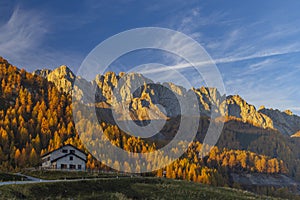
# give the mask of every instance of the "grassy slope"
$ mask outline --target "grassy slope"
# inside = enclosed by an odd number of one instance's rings
[[[22,174],[23,174],[34,177],[47,180],[67,179],[71,179],[94,178],[109,178],[119,176],[119,177],[124,176],[116,173],[93,173],[77,171],[46,171],[38,170],[36,171],[23,171]]]
[[[0,187],[0,199],[8,199],[10,198],[17,199],[64,199],[72,198],[75,199],[218,199],[222,200],[231,199],[271,199],[270,197],[266,198],[261,197],[248,192],[226,188],[210,187],[205,185],[183,181],[154,178],[131,178],[123,178],[117,179],[115,178],[99,180],[88,180],[67,182],[49,183],[40,183],[21,185],[9,185]]]
[[[9,181],[21,181],[26,180],[26,178],[22,176],[14,174],[8,173],[6,173],[0,172],[0,182]]]

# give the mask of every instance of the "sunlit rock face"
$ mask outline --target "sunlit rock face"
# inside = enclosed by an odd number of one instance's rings
[[[63,65],[57,68],[47,75],[47,80],[53,82],[59,88],[61,88],[64,92],[68,93],[72,91],[72,86],[74,82],[75,78],[75,76],[73,73],[67,66]]]
[[[273,122],[275,128],[281,132],[283,134],[289,135],[293,135],[294,134],[300,130],[300,117],[295,115],[290,111],[289,110],[282,112],[278,110],[268,109],[264,108],[260,110],[259,111],[259,112],[264,114],[271,118]]]
[[[64,92],[69,93],[72,91],[73,85],[75,79],[75,75],[74,74],[67,66],[63,65],[57,68],[52,71],[47,69],[39,70],[34,71],[33,74],[41,76],[45,78],[49,81],[54,83],[58,89],[60,89]]]
[[[233,95],[235,96],[228,96],[227,98],[228,112],[228,116],[234,117],[241,120],[243,122],[245,122],[250,123],[256,126],[264,128],[274,128],[272,119],[266,115],[257,111],[255,107],[253,105],[249,104],[243,99],[239,96],[237,95]]]
[[[267,109],[263,106],[257,110],[253,105],[249,104],[238,95],[225,96],[221,96],[217,89],[205,87],[187,89],[172,83],[166,83],[158,84],[138,73],[126,73],[122,72],[118,74],[112,72],[108,72],[102,75],[96,75],[94,80],[88,81],[80,77],[76,77],[72,71],[67,67],[63,65],[51,71],[46,69],[42,70],[36,70],[33,74],[41,76],[54,83],[62,91],[68,93],[74,92],[73,97],[77,100],[86,103],[94,103],[101,108],[112,109],[116,112],[119,119],[128,120],[138,120],[165,119],[183,115],[190,115],[191,108],[199,110],[201,116],[209,117],[214,116],[226,116],[230,120],[238,120],[258,127],[276,129],[284,134],[291,135],[300,130],[300,117],[295,115],[289,110],[282,112],[278,110]]]
[[[296,137],[294,138],[299,137],[300,137],[300,131],[297,131],[297,132],[291,135],[291,137]]]

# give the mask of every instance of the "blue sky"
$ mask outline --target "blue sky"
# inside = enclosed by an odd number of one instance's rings
[[[135,1],[131,0],[111,1],[76,1],[37,1],[32,0],[22,1],[1,0],[0,5],[0,55],[7,59],[16,66],[32,71],[39,68],[54,68],[63,64],[68,65],[75,73],[83,60],[94,47],[107,38],[125,30],[141,27],[154,26],[169,28],[183,32],[198,41],[215,61],[223,77],[227,94],[238,94],[257,107],[263,105],[281,110],[290,109],[296,113],[300,114],[300,107],[299,103],[300,95],[299,87],[300,63],[300,1],[268,1],[236,1],[232,0],[188,1]],[[126,66],[133,64],[126,59],[118,69],[120,71],[127,70]]]

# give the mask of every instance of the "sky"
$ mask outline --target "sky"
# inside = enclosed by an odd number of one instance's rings
[[[259,108],[262,104],[268,108],[276,108],[282,110],[290,109],[295,113],[300,114],[300,92],[299,88],[300,62],[300,1],[294,0],[287,1],[275,0],[260,1],[256,0],[248,1],[223,0],[197,1],[192,0],[187,2],[179,0],[167,1],[160,0],[152,1],[143,1],[125,0],[113,1],[90,0],[84,1],[74,0],[60,1],[56,0],[48,1],[26,0],[27,1],[0,0],[0,55],[16,66],[31,71],[43,68],[52,69],[64,64],[76,72],[86,56],[100,43],[111,36],[130,29],[144,27],[161,27],[179,31],[191,37],[201,44],[216,64],[222,76],[227,94],[239,94],[248,102]],[[129,66],[151,62],[157,62],[165,57],[158,59],[157,53],[137,52],[126,59],[120,59],[115,62],[115,71],[129,71]],[[171,56],[167,56],[176,66],[176,60]],[[193,77],[192,72],[188,76]]]

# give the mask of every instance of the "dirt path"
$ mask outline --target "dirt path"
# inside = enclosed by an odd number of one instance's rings
[[[124,178],[126,177],[122,177],[104,178],[96,178],[72,179],[65,179],[49,180],[41,179],[33,177],[19,173],[17,173],[17,175],[26,177],[28,179],[25,181],[12,181],[0,182],[0,186],[6,185],[21,184],[41,183],[45,183],[50,182],[48,183],[57,182],[70,182],[74,181],[91,180],[95,180],[112,179],[117,179]],[[126,178],[128,178],[127,176]]]

